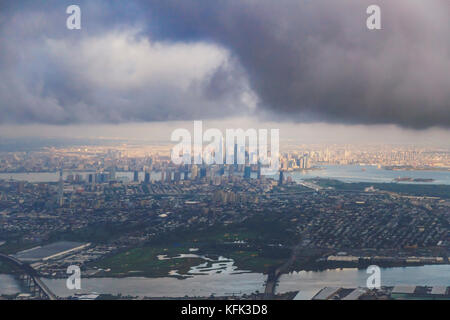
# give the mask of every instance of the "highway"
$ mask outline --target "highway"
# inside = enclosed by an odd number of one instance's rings
[[[264,297],[266,300],[271,299],[275,296],[276,292],[275,292],[279,277],[284,273],[289,272],[290,268],[297,258],[298,253],[302,247],[300,243],[293,248],[292,253],[289,259],[282,265],[273,271],[269,272],[267,279],[265,288]]]

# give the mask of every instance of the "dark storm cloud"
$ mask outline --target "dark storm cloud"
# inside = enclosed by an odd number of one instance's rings
[[[160,22],[167,26],[165,36],[176,38],[201,38],[217,41],[230,49],[239,59],[249,75],[251,84],[262,101],[262,106],[275,112],[280,118],[324,120],[331,122],[370,124],[381,123],[391,123],[414,128],[424,128],[432,126],[450,127],[450,25],[449,21],[450,4],[447,0],[347,1],[290,1],[286,0],[210,1],[189,0],[185,1],[165,1],[152,6],[153,15],[161,18]],[[382,31],[369,31],[366,27],[366,8],[372,4],[378,4],[382,10]]]
[[[11,121],[53,122],[60,123],[91,120],[110,121],[189,119],[197,117],[218,117],[235,114],[247,109],[242,105],[243,96],[253,96],[246,79],[258,98],[258,108],[281,120],[298,121],[321,121],[357,124],[392,124],[419,129],[433,126],[450,127],[450,19],[450,2],[446,0],[332,0],[214,0],[150,0],[146,1],[97,1],[81,2],[84,23],[82,36],[57,27],[66,20],[59,12],[70,3],[45,1],[45,10],[38,6],[39,0],[22,4],[20,8],[10,5],[0,16],[0,33],[3,38],[8,30],[11,37],[0,54],[0,65],[8,66],[1,73],[10,77],[6,84],[0,85],[1,112],[4,118],[8,110]],[[92,73],[88,75],[72,71],[92,59],[90,49],[83,53],[85,60],[80,60],[74,55],[75,64],[60,56],[69,54],[59,42],[54,45],[57,50],[50,53],[34,44],[46,38],[56,39],[75,46],[81,42],[80,37],[102,37],[112,29],[125,30],[131,28],[140,29],[133,37],[173,43],[209,43],[227,49],[232,56],[189,85],[192,90],[176,90],[167,83],[159,87],[147,74],[142,78],[150,81],[145,90],[137,85],[117,87],[115,81],[103,88]],[[366,7],[377,3],[382,9],[382,31],[369,31],[366,27]],[[33,21],[13,30],[5,25],[5,20],[17,22],[19,27],[26,16]],[[26,64],[16,52],[25,47],[30,53],[24,58],[37,60]],[[133,40],[130,45],[142,49],[141,42]],[[15,96],[17,88],[22,88],[20,100]],[[119,75],[111,72],[107,78]]]

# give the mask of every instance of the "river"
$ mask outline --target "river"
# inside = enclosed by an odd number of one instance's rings
[[[256,291],[263,292],[266,276],[259,273],[247,273],[239,274],[217,273],[219,274],[196,275],[190,278],[182,280],[170,277],[156,278],[133,277],[121,278],[90,278],[81,280],[82,289],[73,291],[66,289],[66,279],[43,279],[47,286],[59,296],[65,297],[78,293],[89,293],[93,292],[137,296],[167,297],[202,296],[240,295],[249,294]],[[309,300],[323,287],[345,287],[350,288],[360,286],[365,286],[368,275],[365,271],[351,268],[317,272],[311,271],[300,271],[281,276],[277,289],[277,293],[282,293],[290,291],[300,291],[298,298]],[[422,266],[387,268],[381,268],[381,286],[407,285],[450,286],[450,265],[430,265]],[[17,282],[10,276],[0,275],[0,293],[12,293],[20,291]]]
[[[15,276],[4,274],[0,274],[0,295],[12,295],[21,292],[20,286],[18,282],[14,277]]]
[[[209,296],[213,294],[217,296],[234,294],[236,295],[249,294],[256,291],[263,292],[266,276],[258,273],[234,274],[218,274],[198,275],[188,279],[180,280],[173,278],[144,278],[140,277],[130,278],[94,278],[82,280],[83,292],[90,292],[107,293],[137,296],[170,297],[197,296]],[[339,269],[316,272],[310,272],[302,271],[281,276],[276,292],[281,293],[292,291],[300,291],[299,298],[309,300],[323,287],[350,287],[365,286],[368,275],[365,270],[351,269]],[[386,286],[393,286],[398,284],[421,285],[440,285],[450,286],[450,265],[431,265],[427,266],[393,268],[381,268],[381,285]],[[61,296],[68,296],[74,293],[65,288],[65,280],[45,280],[46,284],[57,294]]]
[[[328,166],[323,166],[321,170],[316,170],[288,172],[286,176],[292,176],[294,181],[313,178],[317,177],[334,179],[346,182],[358,182],[381,183],[388,183],[399,177],[402,178],[408,177],[414,179],[432,179],[435,181],[429,182],[417,182],[409,181],[400,183],[425,184],[439,184],[450,185],[450,171],[432,171],[410,170],[387,170],[373,166],[345,165],[326,165]]]
[[[301,290],[297,298],[305,300],[311,299],[319,290],[325,287],[345,287],[349,288],[366,286],[366,281],[369,276],[365,270],[360,270],[351,268],[341,269],[327,270],[319,272],[307,271],[296,272],[282,275],[277,288],[277,293]],[[390,268],[381,268],[381,286],[410,285],[450,286],[450,265],[429,265],[425,266],[402,267]]]
[[[286,176],[292,176],[293,180],[298,181],[318,177],[336,179],[345,182],[360,182],[387,183],[391,182],[396,178],[400,178],[408,177],[414,179],[432,179],[435,181],[429,182],[417,182],[409,181],[400,183],[431,184],[441,184],[450,185],[450,171],[431,171],[409,170],[388,170],[380,169],[375,166],[343,165],[323,165],[320,170],[296,171],[286,173]],[[5,180],[12,179],[18,181],[41,182],[57,182],[59,179],[59,172],[40,172],[36,173],[0,173],[0,178]],[[128,171],[126,172],[116,172],[116,178],[133,181],[133,172]],[[92,172],[64,172],[64,179],[70,174],[80,174],[85,180]],[[161,179],[161,172],[151,172],[151,179],[157,181]],[[139,172],[139,181],[144,181],[144,172]],[[256,178],[256,173],[252,173],[252,177]],[[279,179],[276,176],[272,178]]]
[[[73,291],[66,289],[66,279],[43,279],[47,286],[60,297],[67,297],[76,293],[89,293],[93,292],[137,296],[165,297],[204,296],[238,295],[249,294],[256,291],[263,292],[266,276],[259,273],[245,273],[239,274],[217,273],[219,274],[196,275],[190,278],[182,280],[170,277],[158,278],[131,277],[125,278],[90,278],[81,280],[82,289]],[[323,287],[344,287],[351,288],[359,286],[365,286],[368,275],[365,271],[351,268],[321,271],[303,271],[286,274],[281,276],[277,289],[277,293],[292,291],[301,291],[297,298],[309,300]],[[429,266],[386,268],[381,269],[381,286],[408,285],[450,286],[450,265],[427,265]],[[20,291],[18,283],[11,275],[0,275],[0,294],[13,294]]]

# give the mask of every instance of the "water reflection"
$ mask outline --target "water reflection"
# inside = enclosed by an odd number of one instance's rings
[[[21,291],[19,284],[15,278],[11,275],[4,274],[0,274],[0,295],[13,295],[17,293],[20,293]]]

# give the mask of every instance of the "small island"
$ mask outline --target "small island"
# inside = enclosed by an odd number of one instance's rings
[[[394,179],[395,182],[411,182],[428,183],[433,182],[436,180],[429,178],[419,178],[403,177],[399,177]]]

